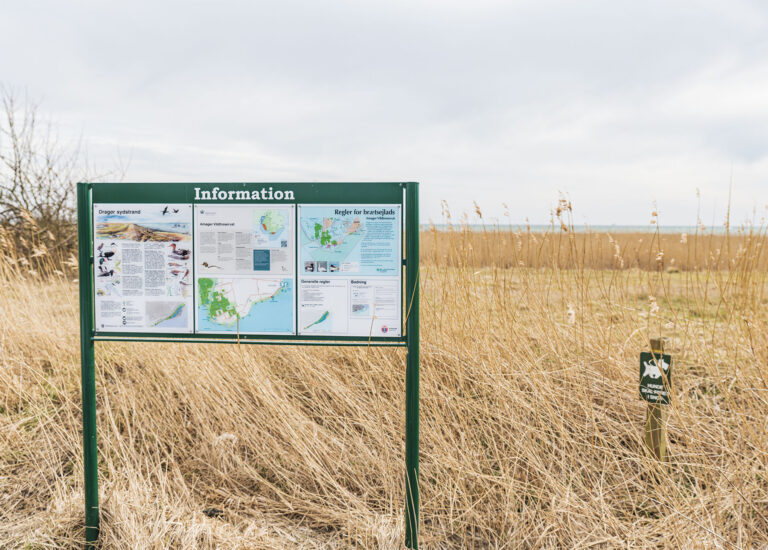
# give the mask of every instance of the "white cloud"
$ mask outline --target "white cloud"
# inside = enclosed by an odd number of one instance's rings
[[[547,222],[549,207],[564,190],[575,200],[577,219],[598,223],[646,223],[654,198],[668,224],[694,223],[696,207],[695,188],[701,188],[707,210],[722,219],[732,169],[737,219],[768,202],[764,189],[768,175],[768,7],[756,1],[633,2],[616,1],[548,2],[235,2],[109,3],[11,2],[3,5],[4,31],[0,36],[0,69],[4,84],[26,87],[62,125],[63,131],[86,136],[93,161],[110,164],[117,151],[131,158],[128,180],[420,180],[424,218],[439,219],[439,200],[445,198],[456,209],[470,209],[473,198],[491,215],[500,216],[506,200],[514,219]]]

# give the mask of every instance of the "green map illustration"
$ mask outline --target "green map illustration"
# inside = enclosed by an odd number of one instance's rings
[[[293,331],[293,309],[292,294],[293,280],[286,278],[247,278],[199,278],[198,283],[198,291],[199,295],[197,317],[198,332],[231,332],[238,331],[242,333],[284,333]]]
[[[257,210],[254,213],[254,229],[255,236],[259,242],[265,242],[271,246],[279,247],[281,239],[285,239],[284,231],[288,222],[288,214],[284,211],[273,209]]]
[[[304,273],[310,272],[334,274],[377,275],[396,275],[400,268],[400,226],[399,207],[395,205],[355,205],[342,207],[318,206],[302,206],[300,210],[299,228],[300,260],[299,264]]]
[[[303,260],[311,259],[317,261],[339,262],[350,261],[359,261],[359,246],[365,235],[366,230],[359,216],[334,217],[330,216],[302,216],[301,223],[301,243],[304,254]]]

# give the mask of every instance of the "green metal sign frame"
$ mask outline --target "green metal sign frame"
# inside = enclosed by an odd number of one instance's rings
[[[418,549],[419,503],[419,259],[419,187],[417,182],[345,183],[261,183],[79,183],[77,187],[82,399],[83,418],[85,502],[85,531],[87,544],[92,547],[97,543],[99,535],[99,514],[95,364],[95,341],[220,343],[264,344],[277,345],[363,346],[407,347],[406,374],[405,456],[406,468],[405,541],[408,548]],[[278,191],[293,191],[294,200],[238,200],[237,204],[323,205],[368,204],[398,204],[404,214],[404,227],[402,231],[401,253],[404,287],[402,308],[404,333],[398,337],[378,337],[295,335],[276,336],[235,334],[99,332],[95,328],[93,230],[93,205],[103,203],[182,203],[197,204],[195,188],[210,188],[214,185],[229,198],[231,193],[272,188],[271,197]],[[214,198],[203,204],[230,204],[230,200]]]

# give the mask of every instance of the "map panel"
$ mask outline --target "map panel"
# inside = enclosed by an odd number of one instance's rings
[[[300,246],[301,254],[299,265],[302,273],[323,273],[346,275],[398,276],[401,268],[400,232],[401,222],[399,205],[301,205],[300,210]]]
[[[196,331],[202,333],[283,334],[295,334],[295,207],[291,205],[229,205],[223,204],[199,205],[195,205],[196,290]]]
[[[299,334],[312,334],[372,337],[399,337],[402,333],[402,293],[401,212],[400,205],[299,205],[299,212]]]
[[[293,280],[289,278],[282,279],[266,278],[204,278],[198,279],[198,293],[197,328],[198,332],[270,334],[268,333],[285,334],[293,333]]]
[[[224,274],[255,274],[293,275],[295,262],[294,206],[230,205],[195,205],[195,245],[197,254],[196,273],[214,276]]]

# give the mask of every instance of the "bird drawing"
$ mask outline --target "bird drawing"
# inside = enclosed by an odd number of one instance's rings
[[[97,275],[100,277],[109,277],[113,275],[114,275],[114,270],[111,269],[107,271],[103,271]]]
[[[185,260],[189,258],[190,252],[188,249],[182,249],[177,247],[175,243],[171,243],[171,253],[172,257]]]
[[[211,265],[207,262],[202,262],[202,265],[207,268],[211,269],[215,268],[216,269],[223,269],[219,266]]]
[[[166,207],[162,210],[162,215],[164,215],[168,214],[169,209],[168,206],[164,206]]]
[[[178,213],[179,211],[179,209],[173,209],[173,213]]]
[[[171,274],[175,277],[177,277],[182,274],[181,280],[185,279],[189,274],[189,269],[184,270],[186,271],[178,270],[171,270]]]

